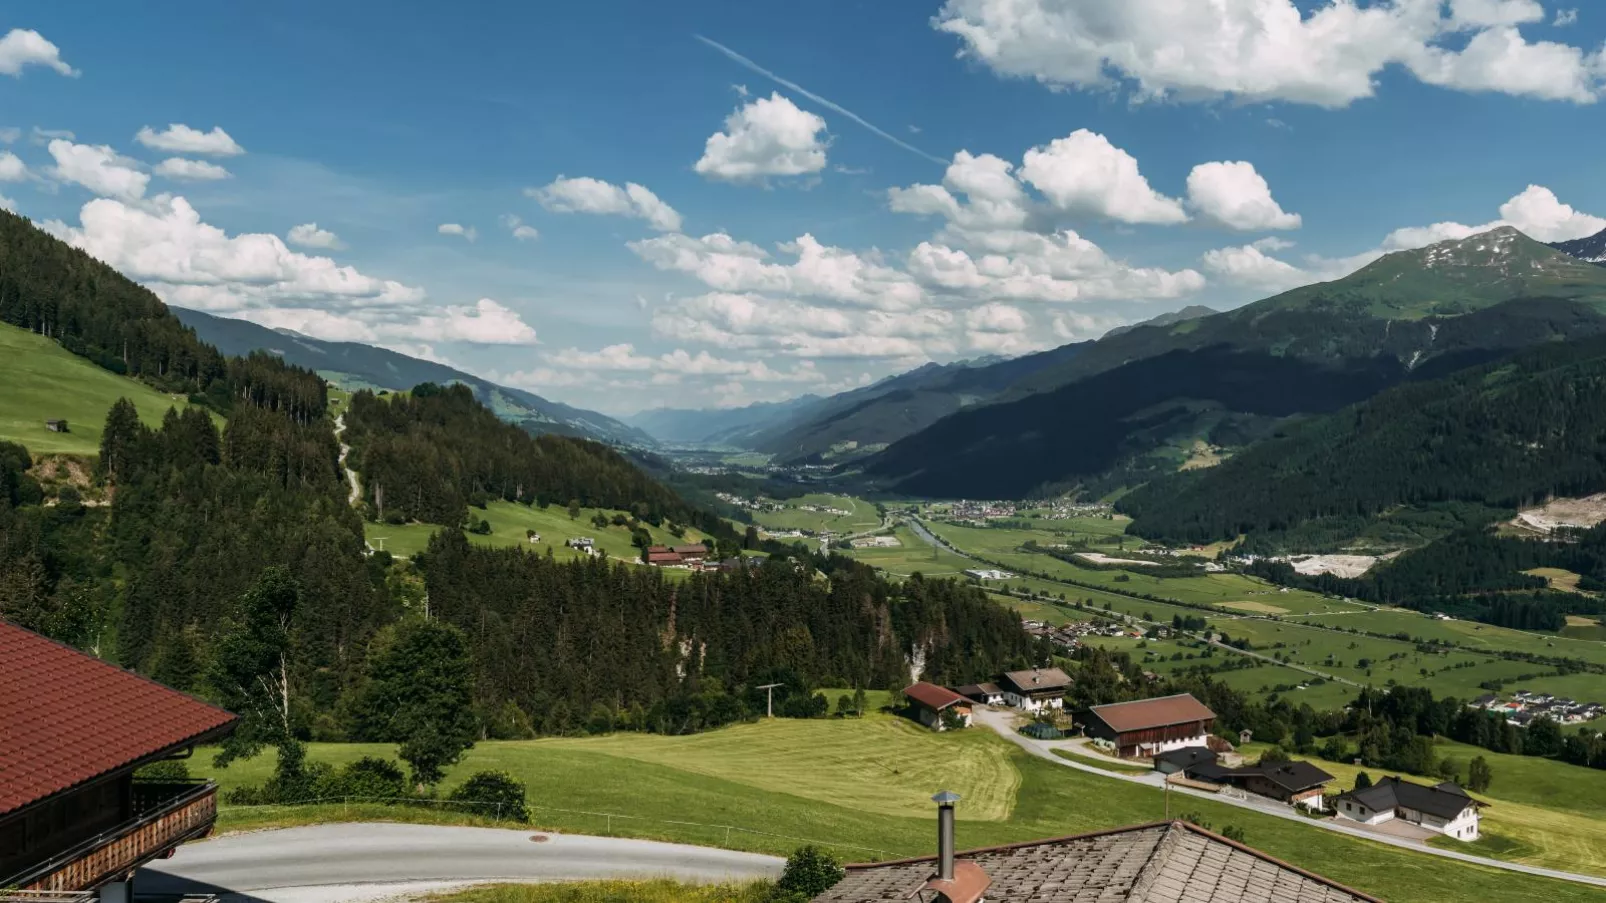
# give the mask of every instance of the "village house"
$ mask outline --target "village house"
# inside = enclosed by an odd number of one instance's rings
[[[972,708],[970,700],[944,687],[922,681],[905,688],[904,695],[910,702],[915,717],[921,724],[938,731],[946,729],[945,719],[956,719],[965,727],[971,726]]]
[[[47,419],[45,423],[47,430],[52,432],[65,433],[69,432],[68,420],[64,419]]]
[[[1156,769],[1169,774],[1179,771],[1187,778],[1208,783],[1238,787],[1250,793],[1319,811],[1323,806],[1326,785],[1333,780],[1333,776],[1309,762],[1299,761],[1258,764],[1229,768],[1220,764],[1215,753],[1204,747],[1188,747],[1155,755]]]
[[[1047,668],[1007,672],[1002,675],[998,683],[1003,692],[1003,699],[1005,704],[1029,713],[1062,710],[1065,695],[1072,682],[1071,678],[1060,668]]]
[[[84,899],[79,894],[125,903],[132,899],[132,878],[138,867],[171,853],[179,844],[208,835],[215,824],[217,786],[208,780],[140,779],[134,773],[143,765],[188,755],[199,745],[215,743],[234,729],[237,716],[12,624],[0,621],[0,739],[0,884],[0,888],[17,889],[41,899]]]
[[[595,540],[590,537],[573,537],[565,540],[565,546],[573,549],[589,551],[594,548]]]
[[[1340,794],[1333,801],[1338,817],[1375,825],[1398,819],[1436,833],[1464,841],[1478,840],[1480,821],[1480,804],[1454,783],[1444,782],[1430,787],[1404,781],[1395,775],[1381,779],[1371,787]]]
[[[954,688],[955,692],[977,703],[989,705],[1003,705],[1005,699],[1004,692],[996,683],[988,682],[977,683]]]
[[[1207,739],[1214,723],[1215,714],[1190,694],[1178,694],[1171,696],[1091,707],[1084,731],[1088,737],[1109,741],[1121,757],[1144,757],[1185,747],[1209,745]]]
[[[959,795],[943,791],[932,798],[939,804],[936,855],[876,863],[847,865],[843,879],[813,899],[812,903],[884,903],[889,900],[916,903],[1016,903],[1020,901],[1146,901],[1150,903],[1382,903],[1375,898],[1289,864],[1242,844],[1183,821],[1163,821],[1064,837],[969,850],[957,850],[954,811]]]

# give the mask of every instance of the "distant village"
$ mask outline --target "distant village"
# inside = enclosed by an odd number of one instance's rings
[[[1516,690],[1510,700],[1501,700],[1492,694],[1482,696],[1470,703],[1470,707],[1483,709],[1502,716],[1510,723],[1524,728],[1541,717],[1547,717],[1559,724],[1577,724],[1606,716],[1606,706],[1598,702],[1578,702],[1573,699],[1525,690]]]

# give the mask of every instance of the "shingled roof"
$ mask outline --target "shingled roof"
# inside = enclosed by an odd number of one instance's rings
[[[227,733],[237,716],[15,625],[0,620],[0,738],[0,816],[93,779],[173,750]]]
[[[1190,694],[1184,693],[1170,696],[1091,707],[1090,712],[1113,730],[1122,733],[1214,719],[1216,714]]]
[[[1453,782],[1444,782],[1430,787],[1406,781],[1397,776],[1386,776],[1369,788],[1353,790],[1340,796],[1336,799],[1352,799],[1374,811],[1391,810],[1401,806],[1452,820],[1470,806],[1482,805]]]
[[[1163,822],[1061,838],[957,853],[961,862],[975,863],[991,880],[985,899],[1002,903],[1227,903],[1381,903],[1373,898],[1186,822]],[[883,903],[909,900],[935,876],[935,856],[886,863],[848,866],[844,880],[814,899],[814,903]]]
[[[922,681],[905,688],[903,695],[935,711],[940,711],[955,704],[968,704],[970,700],[944,687]]]

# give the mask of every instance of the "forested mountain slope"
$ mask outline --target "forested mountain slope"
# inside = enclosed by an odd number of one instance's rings
[[[0,218],[0,307],[5,320],[38,331],[92,361],[191,398],[191,407],[153,418],[124,399],[110,405],[91,472],[38,466],[27,448],[0,441],[0,616],[244,712],[236,740],[281,747],[279,780],[311,780],[296,770],[298,740],[369,740],[440,749],[445,728],[469,727],[464,739],[594,727],[687,732],[753,716],[758,701],[750,683],[780,674],[788,713],[817,715],[816,686],[902,687],[911,660],[922,661],[934,679],[953,681],[1046,661],[1013,615],[976,588],[951,581],[891,584],[849,558],[778,555],[748,571],[669,581],[661,570],[592,561],[562,564],[528,551],[472,549],[449,527],[415,563],[365,552],[361,513],[347,502],[324,379],[268,353],[227,359],[179,323],[153,295],[85,256],[6,214]],[[345,415],[372,501],[382,486],[398,514],[460,514],[476,498],[577,500],[692,522],[702,516],[606,445],[563,436],[533,436],[482,407],[468,387],[421,385],[402,398],[356,393]],[[457,671],[470,677],[448,718],[397,729],[372,692],[401,666],[422,680]],[[431,654],[462,654],[463,661],[398,662],[402,636],[435,642]],[[86,490],[112,503],[84,505]]]
[[[172,308],[172,312],[204,341],[231,355],[245,356],[256,350],[272,353],[297,366],[316,371],[328,379],[351,388],[369,388],[403,391],[421,383],[451,384],[460,383],[470,386],[477,398],[503,418],[539,433],[549,432],[625,444],[651,444],[651,436],[606,415],[561,404],[520,389],[502,386],[442,364],[418,359],[392,351],[359,343],[323,341],[289,331],[275,330],[242,320],[223,318],[188,309]]]
[[[1409,367],[1423,365],[1436,357],[1485,346],[1486,340],[1500,338],[1499,323],[1487,321],[1481,330],[1448,336],[1443,327],[1457,317],[1500,305],[1517,314],[1507,303],[1517,299],[1573,299],[1594,314],[1606,313],[1606,268],[1593,266],[1536,241],[1508,226],[1463,239],[1441,242],[1424,248],[1388,254],[1340,280],[1304,286],[1230,311],[1166,326],[1142,327],[1098,341],[1071,360],[1029,375],[1014,388],[1013,395],[1046,390],[1122,364],[1174,350],[1199,349],[1219,345],[1317,361],[1376,356],[1390,357]]]
[[[1330,412],[1400,382],[1437,377],[1529,345],[1606,333],[1606,271],[1562,254],[1507,228],[1479,236],[1386,256],[1343,280],[1298,289],[1236,310],[1170,325],[1143,326],[1093,343],[1062,365],[1035,371],[994,402],[958,413],[892,445],[865,463],[866,473],[880,484],[898,491],[941,496],[1017,496],[1041,489],[1082,485],[1102,493],[1174,472],[1197,442],[1232,450],[1268,433],[1282,417]]]
[[[802,410],[786,420],[747,439],[747,447],[775,455],[779,462],[795,462],[837,456],[854,457],[912,434],[961,409],[992,399],[1031,373],[1073,358],[1084,344],[1073,344],[1008,360],[983,359],[943,365],[932,363],[862,388],[834,395]]]
[[[1205,542],[1247,534],[1253,537],[1306,528],[1313,522],[1355,526],[1396,506],[1457,502],[1512,509],[1551,497],[1606,491],[1606,338],[1543,345],[1442,379],[1401,386],[1339,412],[1297,424],[1212,469],[1173,475],[1137,490],[1121,500],[1118,507],[1135,518],[1131,531],[1152,539]]]

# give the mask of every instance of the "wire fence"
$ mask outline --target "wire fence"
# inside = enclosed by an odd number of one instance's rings
[[[901,854],[886,850],[836,841],[806,838],[738,826],[619,813],[564,808],[526,803],[527,810],[603,819],[604,833],[613,834],[615,821],[649,823],[686,828],[708,829],[716,833],[722,832],[725,845],[729,846],[733,833],[749,835],[803,844],[867,852],[890,858]],[[316,798],[290,803],[265,804],[219,805],[219,812],[242,810],[287,810],[318,806],[349,806],[353,804],[374,804],[390,806],[425,806],[462,807],[472,814],[487,815],[500,822],[506,802],[446,800],[408,797],[362,797],[346,796]]]

